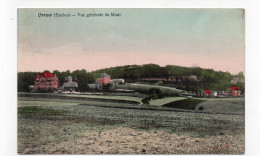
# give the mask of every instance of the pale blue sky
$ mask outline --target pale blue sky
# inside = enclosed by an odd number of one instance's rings
[[[70,52],[85,59],[94,59],[91,55],[100,55],[103,57],[99,57],[103,62],[120,53],[120,55],[129,56],[129,61],[107,64],[107,66],[124,65],[124,62],[128,64],[155,63],[162,65],[169,64],[173,64],[187,66],[197,65],[206,68],[213,68],[217,70],[229,71],[233,74],[244,70],[244,51],[245,47],[244,28],[244,9],[20,9],[18,12],[18,70],[24,71],[33,70],[41,70],[43,65],[33,68],[29,65],[36,62],[30,61],[34,57],[42,58],[49,57],[60,59],[64,62],[71,56]],[[110,12],[121,13],[121,17],[72,17],[68,18],[64,17],[55,18],[37,17],[38,13],[68,13],[72,14],[83,13],[112,13]],[[96,67],[83,62],[79,64],[89,71],[104,67],[97,62]],[[64,66],[58,64],[53,62],[53,67],[49,66],[47,67],[60,70],[66,70]],[[81,67],[70,64],[67,68],[73,69]],[[157,58],[144,58],[147,55],[153,55]],[[162,59],[168,56],[174,59]],[[77,63],[84,60],[78,59]],[[25,64],[24,61],[27,57],[28,59]],[[160,55],[164,56],[159,60]],[[188,59],[188,57],[198,59]],[[232,64],[232,59],[236,65]],[[107,58],[105,55],[111,55]],[[134,56],[138,54],[139,57]]]

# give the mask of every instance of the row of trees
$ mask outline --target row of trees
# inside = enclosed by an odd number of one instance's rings
[[[117,78],[121,78],[125,79],[125,82],[137,82],[139,78],[158,77],[162,77],[167,78],[170,76],[182,76],[193,75],[197,76],[199,81],[184,80],[181,84],[177,84],[177,88],[193,91],[197,91],[201,89],[225,90],[232,85],[230,82],[235,76],[244,80],[244,76],[242,72],[238,73],[237,75],[233,75],[228,72],[216,71],[212,69],[205,69],[198,67],[190,67],[192,68],[170,65],[164,67],[154,64],[148,64],[144,65],[132,65],[120,66],[102,69],[91,72],[88,72],[84,69],[71,72],[69,70],[62,72],[55,70],[52,72],[58,76],[60,85],[64,84],[65,77],[70,75],[78,80],[79,91],[84,91],[88,90],[88,83],[94,83],[95,81],[101,73],[106,73],[110,75],[113,79]],[[40,72],[18,72],[18,91],[27,91],[29,90],[28,86],[34,84],[34,78]],[[238,84],[238,88],[239,86],[243,93],[244,91],[244,84]]]

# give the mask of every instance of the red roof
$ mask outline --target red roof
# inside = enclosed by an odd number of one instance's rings
[[[235,86],[231,86],[230,89],[233,90],[239,90],[239,88]]]
[[[211,93],[211,91],[209,90],[204,90],[205,93]]]
[[[53,74],[49,72],[43,72],[45,73],[38,74],[35,78],[35,80],[42,76],[46,77],[47,78],[51,77],[55,77],[55,74]]]

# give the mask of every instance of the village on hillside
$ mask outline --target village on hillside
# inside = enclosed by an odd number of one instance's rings
[[[63,84],[59,84],[59,80],[57,75],[49,72],[44,72],[37,75],[34,80],[34,85],[29,86],[31,92],[46,92],[63,93],[76,94],[76,93],[80,94],[81,93],[76,91],[78,91],[78,87],[77,79],[70,76],[66,77]],[[124,79],[112,79],[111,76],[106,73],[101,73],[95,83],[91,84],[87,84],[90,92],[101,92],[105,91],[110,92],[136,92],[132,89],[121,89],[119,85],[125,85],[126,87],[130,83],[125,83]],[[227,90],[212,90],[209,88],[203,88],[198,92],[191,93],[191,95],[199,97],[239,97],[243,96],[239,88],[235,84],[239,82],[244,84],[244,80],[238,78],[234,78],[230,81],[234,86],[227,86]],[[185,80],[199,81],[196,75],[190,75],[188,76],[171,76],[167,78],[139,78],[139,84],[142,82],[161,82],[180,83]]]

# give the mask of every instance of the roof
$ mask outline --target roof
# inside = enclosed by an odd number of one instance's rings
[[[204,89],[204,92],[207,93],[211,93],[211,91],[210,90]]]
[[[99,78],[103,78],[107,77],[111,78],[110,77],[108,74],[104,73],[103,73],[99,75]]]
[[[69,76],[65,77],[65,82],[69,82],[69,80],[70,78],[72,82],[77,82],[77,79],[76,78],[72,78],[72,76]]]
[[[47,78],[51,77],[55,77],[55,74],[53,74],[49,72],[43,72],[45,73],[38,74],[35,78],[35,80],[42,76],[46,77]]]
[[[231,86],[230,89],[233,90],[239,90],[239,88],[235,86]]]

